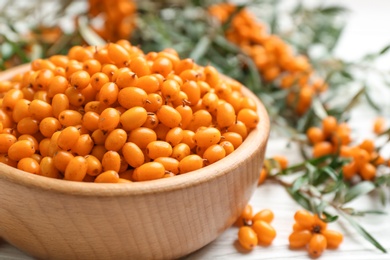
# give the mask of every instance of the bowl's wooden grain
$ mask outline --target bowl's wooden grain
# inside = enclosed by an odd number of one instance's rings
[[[263,105],[249,90],[244,89],[244,94],[256,100],[260,119],[258,127],[251,132],[241,146],[233,153],[222,160],[197,171],[170,178],[138,183],[120,184],[107,184],[81,183],[52,179],[23,172],[0,163],[0,235],[7,241],[30,255],[44,259],[169,259],[181,257],[198,249],[212,241],[233,223],[239,215],[250,198],[257,184],[260,169],[262,165],[270,128],[268,115]],[[0,80],[7,79],[29,67],[23,67],[0,73]]]

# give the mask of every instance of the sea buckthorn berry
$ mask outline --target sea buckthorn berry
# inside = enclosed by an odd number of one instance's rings
[[[38,132],[39,130],[39,121],[31,117],[26,117],[19,121],[17,125],[17,131],[21,134],[28,134],[32,135]]]
[[[100,117],[98,125],[99,129],[105,131],[111,131],[115,129],[118,125],[120,121],[120,113],[114,108],[109,107],[109,108],[104,109],[100,115]]]
[[[41,156],[45,157],[49,155],[48,151],[49,153],[50,138],[45,138],[41,140],[39,144],[39,149]]]
[[[59,171],[55,166],[54,163],[54,159],[51,157],[47,157],[47,156],[42,158],[39,165],[40,165],[40,175],[52,178],[58,179],[62,178],[62,177]]]
[[[71,126],[81,125],[82,123],[82,114],[77,111],[67,109],[69,110],[64,110],[59,114],[58,119],[62,126],[66,127]]]
[[[27,158],[23,158],[18,162],[17,167],[20,170],[34,174],[40,175],[40,166],[38,162],[32,158],[28,157]]]
[[[182,119],[181,124],[181,128],[185,130],[191,121],[193,116],[193,112],[190,106],[184,105],[180,105],[175,108],[179,113],[180,114]]]
[[[342,166],[342,171],[344,179],[348,180],[352,179],[352,177],[356,175],[357,171],[357,166],[355,162],[356,161],[352,161]]]
[[[165,140],[167,142],[172,146],[174,146],[180,143],[183,137],[183,129],[179,127],[174,127],[167,132]]]
[[[318,127],[311,127],[307,130],[306,134],[309,140],[312,144],[315,144],[321,142],[325,140],[325,137],[322,129]]]
[[[158,111],[156,113],[158,117],[160,122],[168,127],[172,128],[177,127],[180,125],[182,119],[180,113],[175,109],[174,108],[167,105],[162,105]]]
[[[3,163],[9,166],[16,168],[17,166],[17,161],[10,159],[8,155],[6,154],[0,154],[0,163]]]
[[[294,217],[295,221],[301,226],[308,229],[312,229],[311,228],[315,223],[315,219],[313,215],[309,212],[305,210],[299,210],[295,213]]]
[[[177,159],[170,157],[159,157],[155,159],[154,158],[154,162],[156,162],[161,163],[164,167],[165,171],[169,171],[169,172],[174,174],[175,175],[179,173],[179,162]]]
[[[140,77],[151,74],[151,71],[149,66],[145,58],[140,56],[139,56],[132,59],[129,65],[130,70],[134,72],[139,77]]]
[[[144,105],[144,107],[148,112],[152,112],[154,113],[163,105],[163,101],[162,97],[158,94],[154,93],[149,93],[151,94],[148,94],[146,101]]]
[[[69,108],[69,98],[64,94],[59,93],[59,94],[54,95],[53,99],[52,100],[52,105],[53,113],[54,117],[59,118],[59,116],[62,111],[70,109]]]
[[[52,117],[45,117],[39,124],[39,129],[43,136],[48,137],[50,138],[53,134],[55,132],[61,129],[62,127],[61,123],[56,118]]]
[[[235,132],[241,135],[244,140],[247,137],[248,133],[248,129],[246,125],[242,122],[238,120],[234,123],[234,124],[228,127],[227,130],[229,132]]]
[[[160,57],[155,60],[154,60],[153,64],[151,68],[152,73],[158,73],[164,76],[165,77],[172,71],[173,67],[173,65],[170,59],[164,57]]]
[[[196,145],[194,138],[195,137],[195,133],[193,131],[189,130],[183,130],[183,134],[182,143],[184,143],[188,145],[190,149],[193,149]]]
[[[205,109],[201,109],[195,112],[194,112],[191,120],[187,128],[188,129],[195,132],[201,127],[209,127],[212,123],[213,118],[211,114],[207,111]]]
[[[157,137],[156,132],[151,129],[144,127],[140,127],[131,131],[128,136],[128,141],[137,144],[141,149],[146,148],[149,143],[157,140]]]
[[[94,181],[96,183],[118,183],[119,181],[119,176],[118,172],[117,172],[113,170],[109,170],[104,172],[103,172],[98,175]]]
[[[145,122],[142,126],[142,127],[151,128],[149,129],[154,129],[159,123],[159,122],[158,118],[156,114],[151,112],[147,112],[147,117]]]
[[[80,133],[78,129],[74,126],[69,126],[62,130],[59,136],[58,137],[57,143],[58,147],[65,151],[69,150],[75,145],[78,140],[80,136]]]
[[[138,181],[143,181],[159,179],[163,177],[165,173],[165,170],[164,165],[158,162],[148,162],[144,164],[135,169],[134,172],[135,179]]]
[[[96,72],[98,73],[93,74],[90,79],[90,83],[93,88],[97,91],[101,91],[99,90],[103,87],[102,86],[109,82],[109,78],[105,73],[101,72]]]
[[[289,239],[289,244],[290,248],[294,249],[299,248],[305,247],[310,241],[313,235],[309,230],[303,230],[299,231],[296,231],[290,234]]]
[[[238,219],[238,220],[243,223],[239,223],[241,227],[241,224],[250,223],[248,222],[252,221],[253,215],[253,209],[251,205],[249,204],[247,204],[244,208],[240,215]]]
[[[259,121],[259,118],[256,112],[248,108],[244,108],[239,111],[237,115],[237,120],[242,121],[247,127],[251,129],[256,127]]]
[[[89,73],[83,70],[79,71],[77,71],[72,74],[70,78],[70,85],[79,90],[86,88],[89,85],[90,81],[90,77]]]
[[[189,100],[190,104],[197,104],[199,101],[201,97],[201,92],[198,84],[194,81],[187,81],[186,83],[185,81],[181,87],[181,90],[186,93],[188,97],[188,102]]]
[[[322,129],[325,136],[326,137],[330,136],[332,133],[336,131],[338,123],[337,122],[336,118],[332,116],[327,116],[329,117],[325,117],[322,121]]]
[[[124,144],[122,148],[122,153],[126,161],[131,167],[136,168],[142,165],[143,164],[145,160],[144,155],[142,151],[138,146],[137,144],[130,142],[128,142]]]
[[[255,232],[257,235],[259,244],[268,245],[270,245],[276,236],[276,232],[274,228],[268,223],[262,220],[258,220],[253,223],[252,228]]]
[[[99,101],[105,105],[108,106],[113,104],[118,100],[119,90],[118,86],[114,83],[110,82],[106,83],[101,87],[101,88],[99,92]]]
[[[230,141],[224,141],[226,140],[222,141],[218,144],[220,145],[224,148],[226,155],[226,156],[232,153],[235,149],[233,145]]]
[[[267,209],[265,209],[260,211],[253,216],[252,221],[254,222],[258,220],[260,220],[264,221],[268,223],[271,223],[274,218],[274,214],[271,210]]]
[[[37,151],[39,151],[39,144],[37,140],[34,136],[26,134],[25,134],[18,136],[18,141],[21,140],[27,140],[31,141],[32,144],[33,142],[34,149]]]
[[[164,81],[161,87],[161,92],[163,97],[168,101],[173,101],[179,98],[181,88],[180,87],[179,83],[177,83],[177,81],[168,79]]]
[[[28,140],[18,140],[9,147],[8,151],[8,155],[11,160],[18,161],[22,159],[22,158],[31,157],[31,155],[35,153],[36,150],[35,150],[33,142],[32,142]]]
[[[203,158],[198,155],[192,154],[183,158],[179,163],[179,173],[182,174],[193,171],[197,170],[203,167]]]
[[[226,141],[228,141],[233,144],[234,148],[235,149],[236,149],[242,144],[243,140],[242,136],[237,133],[233,132],[226,132],[222,134],[222,138]]]
[[[12,118],[15,123],[17,123],[22,119],[26,117],[30,117],[31,115],[29,111],[29,106],[31,102],[31,101],[25,99],[21,99],[16,102],[14,109],[12,113]],[[3,126],[4,128],[4,125]]]
[[[160,84],[159,80],[156,76],[152,75],[144,75],[146,76],[139,77],[134,86],[144,90],[147,94],[155,93],[159,91],[160,89]]]
[[[221,135],[220,131],[216,128],[212,127],[208,127],[200,129],[195,133],[194,139],[196,144],[201,147],[208,147],[215,144],[219,143],[221,139]]]
[[[360,148],[365,150],[369,153],[371,154],[375,150],[375,146],[373,140],[367,139],[366,139],[362,141],[359,146]]]
[[[80,156],[75,156],[77,157],[72,158],[68,163],[65,170],[64,177],[65,180],[78,181],[82,181],[84,178],[86,174],[88,166],[87,161],[84,157]]]
[[[87,171],[86,173],[91,176],[95,176],[99,175],[102,171],[102,165],[99,159],[96,157],[92,155],[86,155],[85,158],[87,162]]]
[[[105,141],[105,148],[108,150],[119,151],[126,142],[127,140],[127,134],[125,130],[121,129],[115,129],[109,133]]]
[[[217,113],[216,117],[218,126],[221,128],[229,127],[231,125],[235,123],[236,117],[234,109],[232,105],[226,102],[221,102],[223,103],[218,104],[217,109]]]
[[[94,145],[94,143],[90,135],[88,134],[81,134],[76,142],[72,147],[71,150],[73,154],[83,156],[89,155]]]
[[[51,105],[43,101],[39,100],[32,100],[29,106],[29,111],[32,117],[37,120],[40,121],[47,117],[53,116],[53,112],[52,107]]]
[[[68,87],[69,83],[67,79],[63,76],[55,76],[50,82],[50,83],[47,90],[47,94],[49,98],[51,98],[55,96],[57,94],[64,93],[65,91]]]
[[[258,237],[254,230],[251,227],[247,226],[241,226],[238,233],[238,240],[241,246],[248,250],[252,250],[258,243]]]
[[[370,163],[364,163],[359,170],[361,176],[363,180],[371,180],[375,178],[376,174],[376,167]]]
[[[322,156],[331,154],[333,150],[332,144],[330,142],[324,141],[322,142],[316,143],[313,148],[313,157],[317,158]]]
[[[373,128],[373,132],[376,134],[381,134],[383,131],[384,133],[386,122],[385,118],[381,117],[379,117],[374,120]]]
[[[127,50],[121,46],[117,44],[113,43],[109,43],[107,47],[108,55],[109,57],[117,66],[122,67],[127,65],[130,59],[130,56]]]
[[[218,144],[215,144],[208,147],[203,154],[203,158],[207,160],[205,161],[209,164],[211,164],[222,159],[226,156],[226,153],[224,148]]]
[[[103,156],[102,161],[102,165],[103,171],[113,170],[114,171],[119,172],[121,163],[121,159],[119,153],[114,151],[107,151]]]
[[[134,86],[136,83],[138,79],[138,76],[128,68],[125,67],[118,70],[113,78],[115,78],[115,82],[121,90],[122,89],[126,87]]]
[[[335,248],[339,247],[339,246],[343,240],[343,236],[340,232],[326,229],[326,230],[321,231],[321,234],[326,238],[327,244],[327,248],[335,249]]]
[[[366,163],[369,163],[370,159],[370,154],[365,150],[358,147],[356,147],[350,152],[352,152],[352,156],[355,162],[358,169],[362,168]]]
[[[114,74],[115,74],[118,69],[118,67],[113,64],[105,64],[102,68],[102,72],[108,76],[110,82],[114,81],[112,79],[112,78]]]
[[[118,101],[121,106],[127,109],[129,109],[133,107],[144,107],[148,99],[148,95],[143,89],[134,87],[127,87],[122,89],[121,89],[118,94]]]
[[[160,157],[167,157],[171,156],[172,152],[172,147],[168,142],[162,141],[153,141],[149,143],[146,148],[146,152],[149,158],[154,159]]]
[[[255,111],[257,110],[257,105],[255,101],[251,98],[247,97],[242,97],[240,101],[240,105],[239,110],[246,108]]]
[[[83,67],[84,71],[85,71],[91,76],[98,72],[100,72],[102,67],[101,63],[98,60],[94,59],[88,59],[83,62]]]
[[[217,94],[211,92],[207,92],[202,98],[202,104],[207,111],[211,113],[215,113],[217,111],[218,103],[219,98],[218,98]]]
[[[11,134],[0,133],[0,154],[3,154],[8,153],[8,150],[12,144],[14,144],[17,140],[15,136]]]
[[[275,155],[274,157],[273,155],[273,158],[278,164],[281,170],[283,170],[287,168],[288,166],[288,159],[284,156],[279,155]]]
[[[187,144],[183,143],[176,144],[173,148],[172,152],[171,157],[176,159],[179,161],[180,161],[185,157],[191,154],[191,150],[189,146]]]
[[[82,126],[83,126],[87,129],[92,132],[98,129],[98,125],[99,119],[100,117],[98,113],[90,111],[88,111],[83,115],[82,122]]]
[[[13,111],[17,101],[23,99],[24,96],[22,91],[18,89],[12,89],[8,91],[7,91],[4,96],[2,100],[2,107],[7,111]]]
[[[124,113],[120,116],[120,122],[124,130],[129,131],[133,130],[140,127],[146,122],[147,118],[147,111],[142,107],[136,106],[138,107],[133,107],[129,109]]]
[[[313,234],[313,235],[310,240],[308,245],[308,249],[310,256],[315,257],[319,257],[327,247],[327,241],[324,235],[320,234]]]

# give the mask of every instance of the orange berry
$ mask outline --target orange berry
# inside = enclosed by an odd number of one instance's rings
[[[268,223],[262,220],[258,220],[253,223],[252,228],[255,232],[257,234],[258,240],[259,243],[265,245],[270,245],[276,236],[276,232],[274,228]]]
[[[319,257],[327,247],[327,241],[324,235],[320,234],[313,234],[313,235],[310,240],[308,246],[308,250],[311,257]]]
[[[326,230],[321,231],[321,234],[326,238],[327,242],[327,248],[335,249],[336,248],[340,245],[343,240],[343,236],[340,232],[326,229]]]
[[[295,231],[289,235],[289,242],[290,248],[294,248],[293,249],[297,248],[301,248],[306,246],[310,241],[313,235],[309,230],[303,230],[299,231]]]
[[[264,221],[268,223],[271,223],[274,218],[274,214],[271,210],[267,209],[264,209],[255,214],[252,219],[253,221],[254,222],[258,220],[260,220]]]
[[[323,156],[331,154],[333,151],[333,149],[332,144],[326,141],[324,141],[322,142],[316,143],[313,148],[313,157],[317,158]]]
[[[238,232],[238,240],[241,246],[246,249],[248,250],[252,250],[258,243],[258,239],[257,235],[253,229],[251,227],[247,226],[243,226],[242,228],[241,226]]]

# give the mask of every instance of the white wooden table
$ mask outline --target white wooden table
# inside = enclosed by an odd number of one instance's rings
[[[293,216],[296,210],[300,209],[299,205],[289,197],[284,188],[277,184],[271,182],[267,182],[256,190],[250,202],[256,212],[267,207],[274,211],[275,217],[273,224],[277,232],[277,236],[272,245],[268,247],[257,246],[252,252],[241,252],[237,243],[237,227],[231,227],[212,243],[186,257],[191,260],[200,259],[310,259],[305,250],[288,250],[288,237],[292,230]],[[390,18],[388,14],[390,10],[390,1],[380,0],[345,0],[341,3],[347,6],[353,11],[349,19],[349,23],[343,35],[339,46],[336,51],[339,56],[351,60],[361,57],[365,53],[377,51],[390,42]],[[384,254],[377,250],[352,229],[347,222],[343,220],[328,226],[331,228],[340,231],[344,234],[344,241],[338,250],[326,250],[320,259],[390,259],[390,254]],[[373,215],[359,219],[359,223],[365,228],[390,252],[390,215]],[[278,154],[286,155],[291,164],[300,160],[296,147],[286,148],[286,140],[273,138],[269,142],[267,153],[267,157]],[[352,125],[363,135],[369,136],[370,127],[374,114],[366,111],[363,106],[353,114]],[[26,260],[33,259],[3,241],[0,244],[0,259]],[[380,208],[378,200],[369,195],[353,202],[352,206],[362,210]],[[386,100],[390,101],[390,91],[388,88],[383,97]],[[388,59],[381,67],[390,69],[390,63]],[[388,109],[387,117],[390,122],[390,109]],[[388,206],[384,209],[390,214],[390,207]],[[339,3],[339,1],[332,0],[327,3]]]

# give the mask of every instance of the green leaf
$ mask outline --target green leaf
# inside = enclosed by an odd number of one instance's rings
[[[356,229],[359,234],[360,234],[368,241],[378,249],[384,253],[387,253],[386,249],[373,237],[360,225],[350,216],[342,211],[340,211],[341,215]]]
[[[287,191],[294,200],[307,210],[312,211],[311,203],[309,198],[305,195],[301,193],[297,192],[293,192],[291,188],[286,188]]]
[[[365,96],[367,101],[369,105],[377,111],[380,112],[382,110],[373,100],[371,96],[371,94],[369,94],[369,91],[364,91],[364,96]]]
[[[210,45],[211,41],[208,35],[205,35],[200,39],[193,50],[190,54],[189,57],[193,59],[196,63],[199,63],[199,61],[205,54]]]
[[[323,213],[325,216],[325,218],[323,218],[321,217],[322,220],[327,223],[335,222],[339,217],[338,215],[332,215],[329,213],[324,211]]]
[[[386,46],[379,52],[379,55],[385,54],[386,52],[390,50],[390,44]]]
[[[312,105],[314,112],[321,120],[328,116],[328,114],[322,103],[320,102],[319,98],[314,98],[312,104]]]
[[[1,44],[1,50],[2,60],[7,60],[12,57],[13,53],[14,55],[14,50],[13,46],[9,42],[5,41]]]
[[[303,175],[299,177],[293,182],[293,186],[291,187],[291,191],[294,193],[298,191],[299,191],[300,188],[305,184],[307,184],[308,180],[308,179],[307,175]]]
[[[349,202],[356,198],[360,196],[368,193],[374,190],[376,187],[374,184],[374,183],[368,181],[365,181],[361,182],[355,186],[354,186],[346,193],[345,198],[345,203]]]
[[[342,6],[329,6],[319,9],[319,10],[322,14],[327,15],[337,15],[341,13],[343,13],[348,11],[348,9]]]

